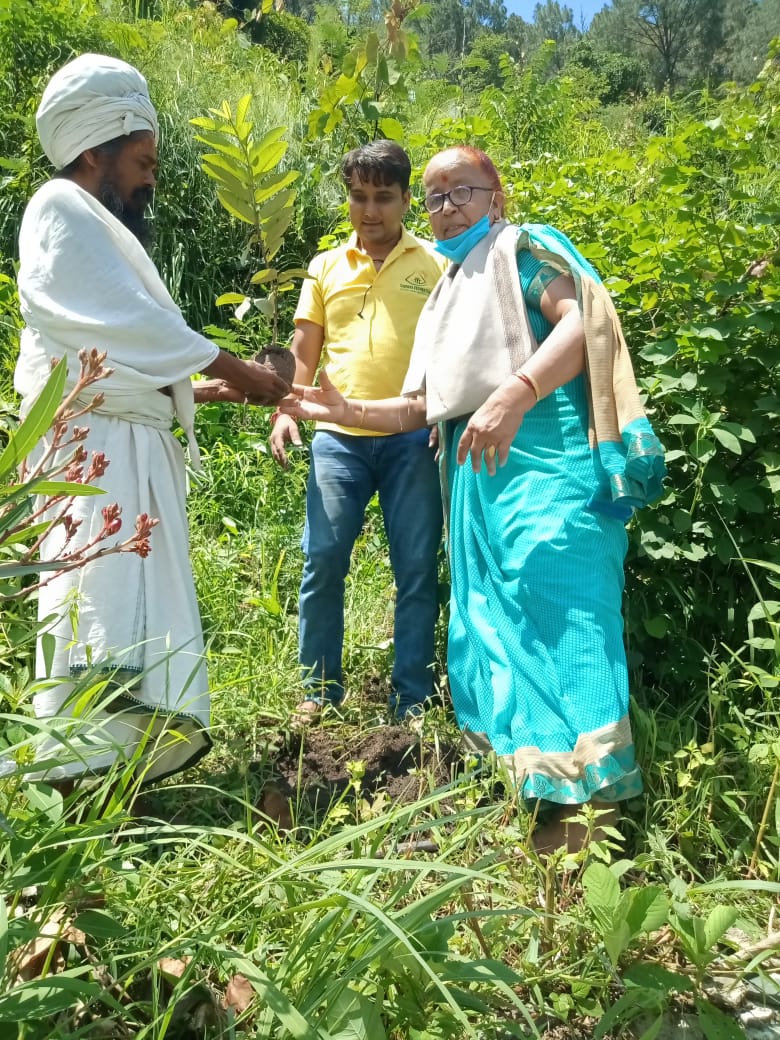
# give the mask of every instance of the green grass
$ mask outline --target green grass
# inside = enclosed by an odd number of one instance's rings
[[[192,492],[192,559],[208,638],[216,749],[189,777],[168,783],[150,797],[151,818],[137,824],[118,801],[105,803],[100,790],[82,808],[20,778],[0,783],[0,822],[10,838],[0,854],[8,917],[0,944],[9,953],[0,994],[0,1021],[28,1040],[99,1036],[107,1019],[118,1023],[115,1034],[143,1037],[231,1037],[240,1024],[249,1037],[490,1038],[542,1035],[545,1021],[599,1021],[612,1006],[627,1019],[616,999],[616,980],[674,960],[679,977],[653,1002],[672,1002],[674,988],[691,985],[703,1016],[711,1013],[697,980],[709,957],[737,972],[744,965],[727,936],[712,940],[715,908],[724,906],[753,943],[765,934],[779,879],[773,774],[780,759],[780,729],[771,697],[759,711],[738,702],[748,663],[738,656],[712,669],[699,705],[680,709],[642,689],[633,710],[638,754],[646,774],[647,796],[627,806],[626,844],[610,876],[620,881],[624,902],[611,904],[593,864],[609,861],[609,851],[543,863],[528,848],[530,814],[515,802],[493,768],[462,753],[443,783],[441,745],[458,741],[449,711],[438,709],[424,727],[422,765],[416,768],[417,802],[401,805],[360,791],[361,764],[351,752],[384,721],[375,687],[388,679],[392,594],[378,512],[374,505],[356,551],[347,598],[347,674],[352,697],[341,714],[323,723],[349,759],[346,788],[315,805],[299,788],[289,796],[290,828],[280,829],[264,812],[263,794],[277,781],[276,760],[290,740],[289,717],[298,695],[295,603],[301,563],[302,471],[277,472],[264,452],[235,454],[229,439],[260,435],[245,416],[222,444],[212,443],[204,483]],[[63,912],[87,938],[66,937],[39,972],[52,978],[49,985],[16,977],[20,949]],[[239,1013],[219,1007],[238,974],[246,978],[255,1002]],[[405,858],[392,851],[409,838],[433,838],[439,851]],[[655,921],[639,893],[651,893],[662,914]],[[752,883],[751,889],[718,891],[712,882]],[[21,892],[38,885],[36,901],[26,908]]]

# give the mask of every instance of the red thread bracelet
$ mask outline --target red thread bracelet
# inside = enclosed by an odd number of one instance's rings
[[[513,373],[517,378],[531,389],[538,403],[540,396],[539,388],[535,381],[527,373],[520,371]]]

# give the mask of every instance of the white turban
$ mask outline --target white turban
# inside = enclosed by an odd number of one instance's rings
[[[102,55],[84,54],[68,63],[54,74],[44,91],[36,116],[37,129],[44,152],[57,170],[61,170],[86,150],[139,130],[152,131],[157,142],[159,133],[156,112],[150,100],[146,80],[138,70],[121,60]]]

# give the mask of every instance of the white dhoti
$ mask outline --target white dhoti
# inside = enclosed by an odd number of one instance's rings
[[[57,736],[36,748],[36,761],[49,777],[103,772],[119,758],[134,762],[135,773],[146,781],[159,779],[193,764],[208,748],[208,696],[201,627],[189,558],[183,451],[170,431],[174,415],[190,434],[194,409],[190,376],[208,367],[218,354],[217,347],[188,327],[137,240],[98,202],[72,182],[61,178],[42,187],[27,208],[20,237],[19,291],[25,323],[15,381],[24,414],[45,383],[53,358],[67,357],[69,387],[77,378],[79,349],[106,351],[113,374],[93,387],[106,395],[101,408],[75,420],[89,429],[86,450],[104,452],[110,465],[96,483],[106,494],[75,499],[69,514],[82,522],[68,548],[89,543],[103,527],[102,508],[115,502],[121,507],[122,531],[102,544],[112,544],[133,535],[137,515],[144,513],[161,521],[150,534],[151,553],[146,560],[131,552],[106,557],[50,581],[39,594],[39,618],[45,625],[37,650],[35,712]],[[65,533],[59,526],[44,540],[41,555],[45,561],[59,558]]]
[[[103,543],[108,545],[131,536],[137,515],[144,513],[161,520],[151,533],[151,553],[146,560],[133,553],[114,554],[52,580],[39,593],[39,619],[55,618],[44,630],[54,637],[53,654],[50,641],[39,639],[35,675],[55,677],[33,697],[36,717],[60,719],[59,729],[70,745],[70,752],[47,741],[52,758],[73,757],[48,775],[64,775],[104,771],[119,755],[131,757],[142,742],[146,746],[139,772],[147,782],[184,769],[208,750],[209,699],[201,626],[188,552],[184,462],[181,447],[169,431],[172,415],[171,399],[154,390],[145,399],[107,400],[107,406],[122,407],[130,418],[95,411],[77,421],[89,427],[86,451],[103,451],[111,463],[97,483],[106,494],[76,498],[69,514],[81,524],[68,551],[95,538],[103,526],[102,508],[115,502],[122,507],[121,533]],[[59,526],[43,541],[41,559],[56,559],[61,553],[65,531]],[[99,708],[87,695],[89,687],[97,688]],[[108,674],[113,678],[106,688],[103,681]],[[79,716],[77,728],[67,722]]]

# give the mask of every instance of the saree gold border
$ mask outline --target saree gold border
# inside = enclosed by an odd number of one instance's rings
[[[616,722],[579,736],[572,752],[543,752],[536,746],[529,745],[518,749],[512,754],[498,756],[509,771],[521,780],[529,774],[541,773],[548,777],[577,782],[582,776],[583,770],[588,766],[597,764],[617,750],[632,745],[632,737],[629,719],[627,715]],[[472,750],[482,753],[492,750],[485,734],[467,730],[464,734],[464,740]]]

